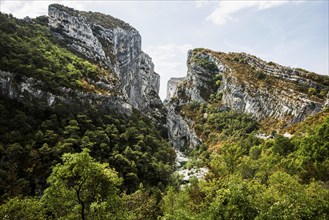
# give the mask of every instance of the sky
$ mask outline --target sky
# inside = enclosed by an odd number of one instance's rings
[[[325,75],[329,75],[329,30],[329,0],[307,0],[303,1],[279,0],[210,1],[205,0],[195,1],[139,1],[123,0],[119,1],[109,0],[98,1],[76,0],[69,1],[65,0],[50,1],[34,0],[28,1],[0,0],[0,12],[10,13],[19,18],[27,16],[34,17],[47,14],[47,6],[52,3],[59,3],[80,10],[100,12],[114,16],[128,23],[137,29],[142,37],[142,49],[151,56],[155,66],[155,71],[161,76],[160,91],[159,95],[163,100],[166,96],[166,89],[167,81],[172,77],[185,76],[187,71],[186,62],[188,49],[201,47],[223,52],[246,52],[267,61],[272,61],[286,66],[297,67]]]

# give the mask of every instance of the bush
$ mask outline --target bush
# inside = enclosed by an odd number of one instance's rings
[[[262,71],[261,70],[257,70],[255,73],[255,74],[257,78],[257,79],[261,80],[266,78],[266,74]]]
[[[212,71],[218,71],[217,65],[215,63],[208,60],[204,58],[197,58],[196,61],[196,63],[202,67],[202,68]]]
[[[308,89],[308,94],[310,95],[314,95],[318,92],[317,91],[315,88],[311,87]]]

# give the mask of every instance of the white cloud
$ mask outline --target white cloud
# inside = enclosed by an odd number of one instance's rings
[[[28,1],[14,1],[4,0],[6,1],[1,1],[1,6],[0,8],[1,12],[11,14],[18,18],[23,18],[27,16],[32,17],[36,17],[42,15],[47,15],[48,13],[48,5],[52,4],[53,3],[57,3],[62,4],[66,6],[72,7],[78,10],[83,10],[85,9],[84,4],[78,1],[57,0],[53,1],[40,1],[36,0]]]
[[[172,44],[167,44],[155,46],[149,46],[143,50],[150,55],[152,59],[155,64],[155,71],[159,74],[161,78],[161,82],[159,95],[163,100],[166,96],[166,91],[167,81],[172,77],[185,76],[187,71],[186,63],[187,57],[187,51],[194,47],[190,44],[176,44],[170,43]]]
[[[290,0],[274,1],[268,0],[264,0],[266,1],[220,1],[217,6],[217,8],[205,19],[212,21],[214,24],[219,25],[223,25],[227,23],[229,21],[233,19],[233,15],[241,10],[248,8],[257,8],[258,10],[262,10],[270,8],[279,6],[291,2]]]
[[[194,2],[196,7],[199,8],[203,7],[209,4],[210,2],[211,4],[211,0],[198,0]]]

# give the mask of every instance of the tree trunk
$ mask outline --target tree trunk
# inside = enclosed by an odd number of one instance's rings
[[[85,220],[85,215],[84,210],[85,212],[85,207],[84,202],[81,202],[81,214],[82,220]]]
[[[80,196],[80,192],[82,185],[83,184],[81,184],[78,189],[79,190],[76,190],[78,200],[81,205],[81,219],[84,220],[85,220],[85,205],[83,201],[81,200]]]

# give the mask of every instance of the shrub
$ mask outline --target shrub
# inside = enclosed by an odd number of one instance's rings
[[[308,89],[308,94],[311,95],[315,95],[317,92],[315,88],[311,87]]]
[[[260,80],[261,80],[266,78],[266,74],[262,71],[261,70],[257,70],[255,73],[256,77]]]

